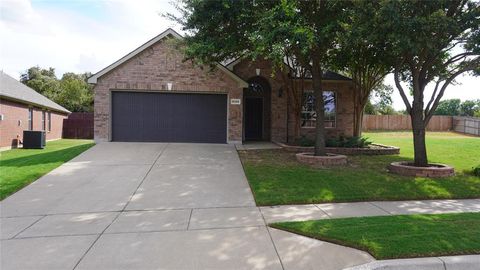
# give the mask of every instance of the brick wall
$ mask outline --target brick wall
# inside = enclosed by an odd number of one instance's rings
[[[235,65],[233,70],[233,72],[246,81],[256,76],[256,69],[260,69],[260,76],[261,76],[268,80],[271,90],[271,110],[270,114],[271,132],[270,131],[272,141],[285,141],[287,134],[286,124],[287,120],[286,108],[287,104],[287,93],[283,92],[281,97],[279,96],[279,92],[283,84],[282,76],[277,71],[274,75],[270,62],[263,60],[259,60],[257,61],[243,61]]]
[[[287,142],[287,112],[289,112],[288,137],[289,141],[294,140],[294,117],[300,117],[293,113],[293,108],[286,109],[288,100],[285,88],[280,97],[279,92],[283,85],[283,81],[279,72],[273,73],[270,62],[263,60],[258,61],[242,61],[234,66],[234,73],[246,81],[256,76],[256,69],[260,69],[261,75],[269,81],[271,89],[271,141],[283,142]],[[353,99],[352,90],[353,84],[349,81],[324,81],[323,84],[325,91],[335,91],[337,96],[337,103],[336,128],[327,128],[327,136],[332,137],[336,137],[340,135],[353,136]],[[300,135],[313,139],[315,134],[315,128],[301,128]],[[305,81],[305,91],[314,90],[310,81]]]
[[[336,103],[336,126],[333,128],[326,128],[327,137],[337,137],[341,135],[346,136],[353,136],[354,107],[353,86],[351,82],[347,81],[324,81],[323,86],[325,91],[335,91],[337,100]],[[310,139],[314,139],[315,135],[315,127],[303,127],[300,131],[300,136],[305,136]],[[289,141],[294,140],[293,136],[294,132],[294,126],[293,121],[291,121],[289,133],[290,134]],[[305,90],[313,89],[311,82],[307,82],[306,85]],[[290,119],[293,119],[294,115],[290,114]]]
[[[154,92],[167,91],[167,83],[173,83],[172,92],[194,92],[227,93],[229,99],[242,99],[243,90],[236,81],[224,72],[219,70],[202,69],[193,65],[191,61],[183,61],[183,56],[178,49],[174,39],[163,39],[103,76],[99,78],[94,90],[95,94],[94,133],[96,141],[107,141],[111,139],[110,128],[110,95],[112,90],[152,91]],[[228,141],[242,141],[242,105],[229,105],[228,110]]]
[[[28,130],[28,111],[29,105],[24,104],[1,99],[0,102],[0,114],[4,115],[4,120],[0,121],[0,147],[8,147],[15,146],[17,135],[19,135],[20,139],[23,139],[23,130]],[[62,137],[62,132],[63,120],[68,116],[52,111],[51,112],[51,131],[46,133],[47,139],[48,140],[58,139]],[[34,106],[33,119],[33,130],[42,130],[42,109]],[[46,113],[46,126],[48,130],[48,113]]]

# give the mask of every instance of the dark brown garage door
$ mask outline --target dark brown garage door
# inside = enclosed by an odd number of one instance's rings
[[[227,96],[218,94],[183,94],[161,93],[131,92],[112,92],[112,141],[154,142],[181,142],[226,143],[227,107]]]

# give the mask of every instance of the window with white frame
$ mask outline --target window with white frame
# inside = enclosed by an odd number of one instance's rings
[[[301,127],[315,127],[316,120],[315,101],[315,97],[313,92],[305,92],[303,96],[302,110],[301,117]],[[324,91],[323,94],[324,104],[325,108],[324,112],[325,116],[325,128],[332,128],[336,127],[336,93],[333,91]]]

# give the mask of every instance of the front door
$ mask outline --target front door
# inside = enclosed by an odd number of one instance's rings
[[[264,119],[263,112],[263,98],[259,97],[245,97],[245,140],[262,140],[263,136],[263,117]]]

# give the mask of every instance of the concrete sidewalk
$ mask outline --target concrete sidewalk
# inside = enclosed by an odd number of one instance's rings
[[[480,199],[466,199],[462,200],[440,200],[406,201],[384,201],[364,202],[342,203],[311,204],[301,205],[288,205],[259,207],[267,223],[287,221],[296,221],[335,218],[356,217],[393,215],[426,214],[454,213],[467,212],[480,212]]]

